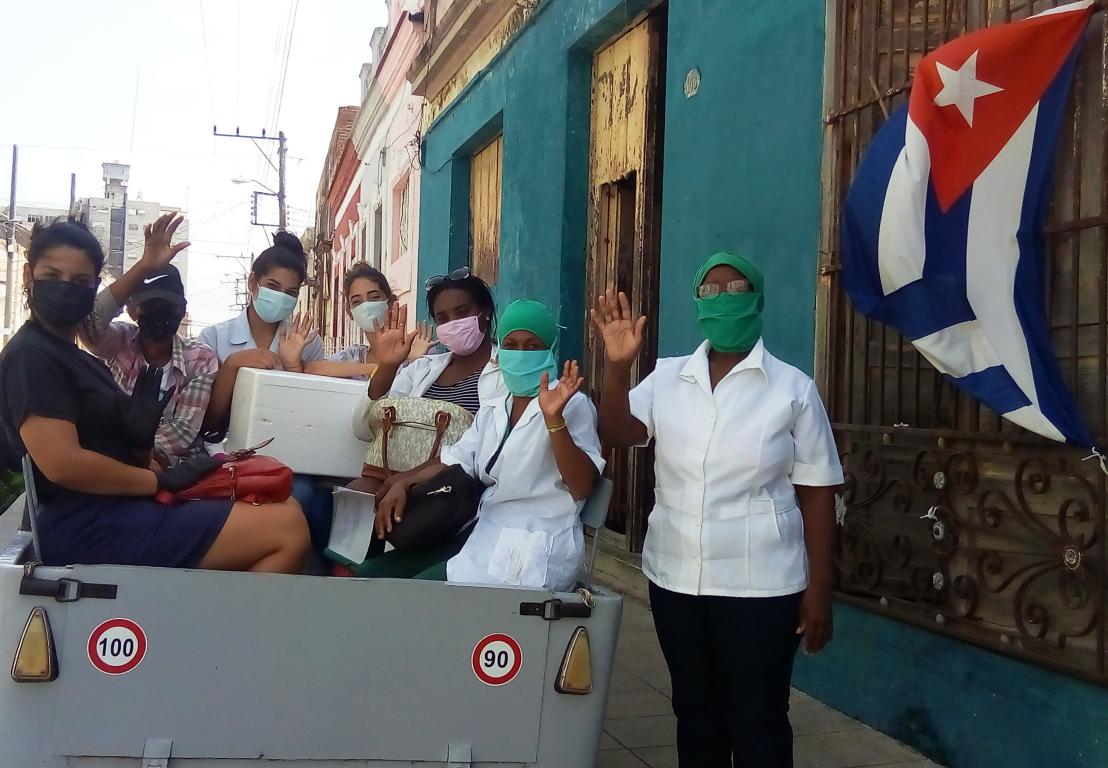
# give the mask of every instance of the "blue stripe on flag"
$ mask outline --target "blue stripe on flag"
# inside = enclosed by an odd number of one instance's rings
[[[949,377],[955,385],[970,393],[973,397],[986,404],[998,413],[1006,413],[1030,405],[1031,401],[1022,391],[1004,366],[995,366],[960,378]]]
[[[907,109],[906,104],[894,112],[873,139],[857,170],[856,177],[849,190],[843,206],[842,238],[843,284],[858,310],[864,315],[873,316],[884,298],[877,261],[871,255],[877,255],[881,216],[891,173],[905,144]]]
[[[883,321],[897,327],[910,340],[921,338],[956,324],[977,319],[966,294],[966,244],[972,187],[944,214],[941,210],[933,186],[928,184],[925,222],[925,240],[926,254],[922,279],[910,284],[886,297],[884,313],[889,318]]]
[[[843,275],[844,287],[861,313],[898,329],[907,339],[914,340],[955,324],[976,319],[966,295],[966,236],[971,194],[967,191],[946,214],[942,213],[932,186],[928,185],[925,226],[925,260],[922,278],[886,296],[883,292],[879,264],[879,236],[889,179],[905,144],[907,109],[905,104],[893,114],[874,138],[860,165],[844,204],[843,223]]]
[[[1015,283],[1015,307],[1027,343],[1039,407],[1047,419],[1072,443],[1084,446],[1093,445],[1093,436],[1064,380],[1052,345],[1049,324],[1043,322],[1046,312],[1044,296],[1044,272],[1046,252],[1043,228],[1050,202],[1056,147],[1075,65],[1082,46],[1077,45],[1040,101],[1020,228],[1017,235],[1020,251]]]

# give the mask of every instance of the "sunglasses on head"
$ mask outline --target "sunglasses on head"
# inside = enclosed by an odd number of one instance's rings
[[[425,289],[429,290],[434,287],[447,282],[457,282],[469,278],[472,274],[469,267],[462,267],[443,275],[436,275],[428,278],[425,284]]]

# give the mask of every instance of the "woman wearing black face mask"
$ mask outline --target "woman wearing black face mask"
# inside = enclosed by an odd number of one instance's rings
[[[157,473],[137,456],[150,453],[163,408],[173,391],[160,392],[161,370],[147,367],[130,396],[121,391],[105,364],[75,346],[79,324],[92,312],[104,258],[99,242],[82,224],[60,222],[34,232],[23,271],[31,316],[0,353],[0,425],[9,444],[32,459],[40,505],[39,526],[43,560],[50,565],[96,563],[298,573],[310,544],[304,517],[296,501],[255,506],[226,500],[163,505],[151,498],[160,490],[175,492],[187,488],[219,464],[208,458],[187,460]]]
[[[185,459],[206,455],[199,437],[218,365],[215,353],[199,340],[180,338],[177,333],[187,307],[184,288],[179,271],[169,261],[188,245],[187,241],[172,246],[173,234],[184,219],[170,212],[146,227],[146,244],[142,258],[119,279],[97,294],[93,312],[80,328],[79,335],[84,345],[109,365],[116,380],[124,391],[131,393],[144,369],[150,367],[162,370],[162,390],[173,391],[155,435],[153,458],[160,467],[169,467]],[[130,317],[138,324],[114,322],[125,302]]]

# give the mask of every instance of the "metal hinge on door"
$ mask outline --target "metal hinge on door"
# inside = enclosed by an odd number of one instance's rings
[[[448,768],[471,768],[472,764],[472,746],[467,744],[453,743],[448,745]]]
[[[141,768],[169,768],[169,760],[171,756],[172,748],[173,743],[171,739],[158,739],[148,738],[145,742]]]
[[[58,602],[73,602],[83,598],[98,599],[116,599],[118,589],[117,585],[86,582],[70,578],[49,579],[34,576],[35,568],[42,564],[32,562],[24,565],[24,572],[20,583],[19,594],[31,596],[52,597]]]

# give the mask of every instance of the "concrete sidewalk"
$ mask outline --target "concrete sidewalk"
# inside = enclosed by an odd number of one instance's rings
[[[675,721],[671,709],[669,676],[656,638],[650,611],[634,599],[626,598],[615,669],[597,768],[676,768],[678,764],[675,743]],[[795,734],[795,768],[852,768],[879,765],[883,768],[938,768],[936,764],[927,760],[910,748],[842,714],[795,689],[792,696],[791,718]]]
[[[645,604],[645,582],[634,556],[621,551],[618,543],[608,542],[597,562],[596,580],[625,595],[623,619],[597,768],[677,768],[675,719],[672,713],[670,679],[655,633],[652,616]],[[885,768],[940,768],[912,749],[794,689],[790,714],[795,736],[795,768],[859,768],[870,765]]]

